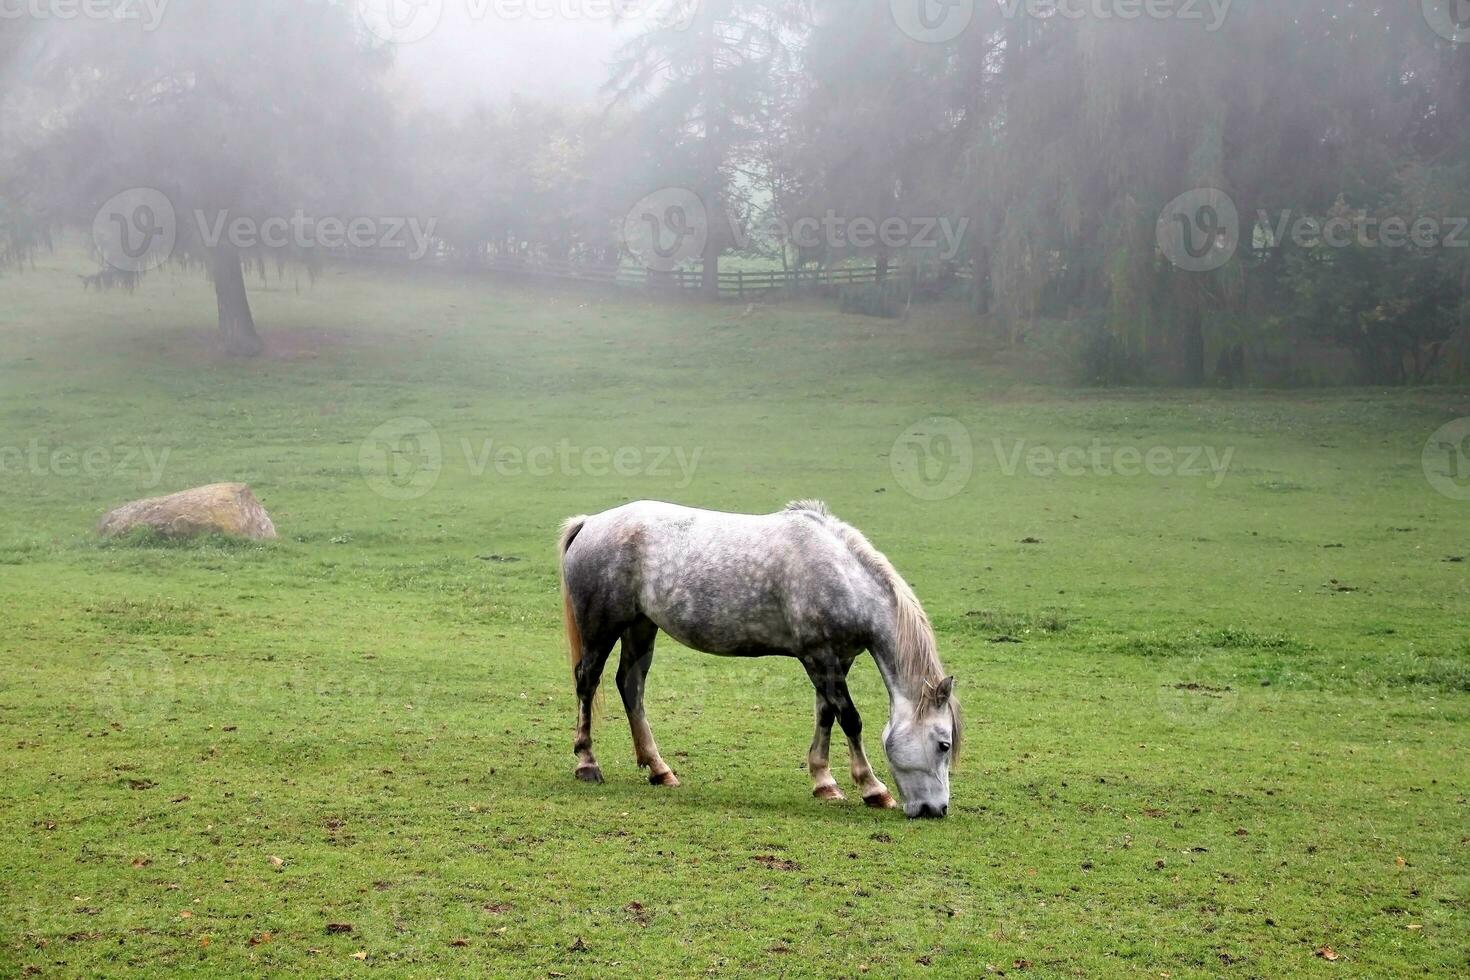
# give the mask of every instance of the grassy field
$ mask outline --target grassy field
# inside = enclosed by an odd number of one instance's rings
[[[843,316],[817,306],[707,308],[528,290],[463,278],[329,273],[312,285],[273,281],[252,296],[275,353],[257,363],[227,363],[211,353],[212,293],[197,278],[160,272],[132,295],[83,293],[72,256],[0,281],[0,975],[147,972],[583,976],[765,975],[1447,975],[1470,970],[1470,638],[1470,505],[1434,491],[1420,461],[1430,432],[1470,411],[1470,391],[1152,392],[1066,390],[988,343],[955,311],[924,309],[907,325]],[[570,748],[573,702],[563,653],[552,544],[560,519],[644,497],[759,513],[818,496],[886,551],[926,603],[967,708],[968,747],[946,822],[811,800],[803,763],[811,729],[811,688],[794,662],[721,662],[662,642],[648,692],[653,730],[685,785],[670,792],[644,784],[613,692],[596,732],[606,785],[575,783]],[[97,542],[89,530],[103,510],[129,499],[225,479],[250,482],[282,531],[273,544]],[[886,699],[867,660],[853,673],[875,763]],[[909,478],[915,443],[930,455],[932,486]]]

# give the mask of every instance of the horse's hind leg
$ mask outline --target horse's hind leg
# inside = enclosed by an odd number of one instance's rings
[[[604,667],[615,642],[614,638],[601,639],[584,635],[581,647],[581,657],[573,669],[578,699],[578,717],[574,740],[574,752],[577,758],[576,777],[585,782],[600,783],[604,780],[593,753],[591,733],[594,701]]]
[[[814,737],[808,755],[808,765],[813,784],[813,796],[819,799],[840,800],[845,798],[832,775],[829,762],[831,733],[836,717],[836,709],[819,689],[816,696],[816,717]]]
[[[649,781],[652,785],[679,786],[679,780],[661,757],[645,716],[643,699],[646,680],[653,658],[657,627],[650,619],[642,618],[623,633],[619,668],[617,674],[617,683],[630,723],[637,765],[650,771]]]

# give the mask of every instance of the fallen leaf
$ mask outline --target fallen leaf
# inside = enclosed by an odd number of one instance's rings
[[[590,951],[590,947],[585,942],[582,937],[579,936],[569,948],[569,951],[574,952],[586,952]]]
[[[280,857],[272,855],[268,859],[272,867],[279,868],[284,867],[285,861]]]
[[[329,934],[346,934],[353,932],[353,926],[348,923],[328,923],[324,930]]]
[[[1329,946],[1324,946],[1319,948],[1315,952],[1316,956],[1328,961],[1337,961],[1341,956]]]
[[[352,954],[352,958],[362,961],[366,960],[368,955],[365,950]]]
[[[1406,859],[1402,855],[1395,857],[1395,864],[1400,867],[1403,867],[1407,865]]]
[[[1423,927],[1422,924],[1416,923],[1411,923],[1406,926],[1406,928],[1411,931],[1417,931],[1422,930]]]
[[[272,934],[268,931],[257,935],[253,935],[247,940],[247,944],[253,947],[271,942],[272,938]]]
[[[132,859],[131,866],[136,869],[141,869],[149,866],[152,862],[150,858],[142,857]]]
[[[449,943],[453,947],[465,947],[469,946],[469,940],[462,938],[456,938]]]
[[[193,912],[187,909],[179,911],[179,917],[182,919],[188,919],[193,917]]]

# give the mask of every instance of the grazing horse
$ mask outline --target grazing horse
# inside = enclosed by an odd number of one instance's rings
[[[789,656],[801,661],[816,690],[816,730],[807,758],[816,798],[843,799],[828,763],[831,727],[837,720],[849,741],[852,778],[868,806],[891,808],[898,805],[868,763],[861,740],[862,722],[847,689],[846,674],[863,650],[871,651],[890,696],[890,714],[882,741],[908,817],[944,817],[949,803],[949,768],[961,735],[953,677],[945,677],[928,619],[910,587],[859,531],[834,517],[821,502],[797,502],[777,514],[761,516],[719,513],[654,502],[637,502],[595,516],[572,518],[563,527],[559,548],[564,617],[579,704],[574,745],[579,780],[602,782],[591,739],[594,696],[613,645],[622,639],[617,683],[631,726],[636,759],[654,785],[677,786],[680,781],[660,755],[643,711],[643,693],[659,629],[694,650],[727,657]]]

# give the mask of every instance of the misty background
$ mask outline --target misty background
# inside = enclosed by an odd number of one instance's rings
[[[68,16],[40,0],[6,14],[0,52],[0,265],[19,266],[65,233],[90,235],[100,266],[86,287],[130,289],[159,260],[198,268],[215,283],[225,347],[246,356],[264,348],[249,306],[250,280],[331,261],[397,257],[469,270],[697,293],[709,301],[765,302],[815,294],[853,313],[900,320],[922,303],[953,303],[980,333],[1048,358],[1081,383],[1218,385],[1417,384],[1464,379],[1470,360],[1470,5],[1466,0],[1092,3],[781,0],[661,0],[652,7],[581,4],[502,6],[434,0],[177,0],[122,4],[112,17]],[[367,231],[261,242],[260,234],[301,215]],[[134,238],[148,261],[110,255]],[[257,233],[220,237],[237,217]],[[386,229],[413,228],[412,248]]]

